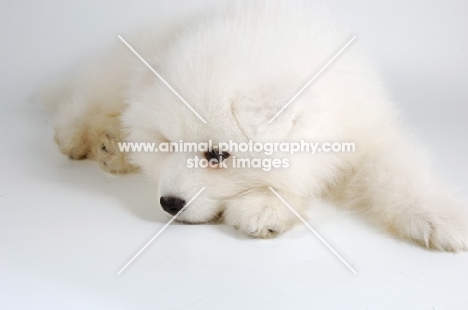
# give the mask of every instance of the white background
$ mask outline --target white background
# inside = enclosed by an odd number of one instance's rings
[[[224,225],[171,225],[120,277],[115,274],[168,220],[158,206],[154,186],[138,175],[114,176],[106,174],[93,162],[74,162],[59,154],[52,140],[51,117],[31,97],[38,89],[79,64],[85,57],[115,39],[118,33],[143,16],[155,18],[173,13],[188,6],[202,6],[202,1],[98,1],[85,0],[73,2],[43,0],[2,3],[0,14],[0,129],[0,309],[432,309],[468,309],[468,253],[454,254],[432,252],[396,240],[358,218],[329,206],[320,205],[310,212],[310,222],[360,273],[354,276],[302,225],[274,240],[253,240]],[[359,41],[367,46],[372,57],[379,65],[407,117],[407,122],[433,152],[436,171],[440,177],[457,188],[460,197],[467,197],[467,147],[468,25],[466,1],[384,1],[332,1],[340,16],[349,22]]]

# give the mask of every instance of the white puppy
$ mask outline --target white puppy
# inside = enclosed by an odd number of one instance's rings
[[[357,42],[352,44],[287,108],[273,122],[267,123],[285,104],[352,36],[337,25],[332,15],[319,6],[309,8],[296,1],[239,1],[224,7],[217,7],[203,14],[186,16],[166,21],[123,36],[149,63],[208,123],[203,122],[120,41],[106,54],[82,70],[70,85],[65,99],[58,105],[55,138],[62,152],[74,159],[90,158],[98,161],[104,170],[115,174],[139,169],[158,181],[161,204],[166,211],[175,215],[203,186],[207,189],[177,218],[183,222],[202,223],[221,218],[226,222],[255,237],[270,237],[291,227],[297,218],[267,187],[272,187],[293,207],[303,215],[306,200],[328,197],[363,214],[397,237],[439,250],[454,251],[466,250],[468,245],[468,229],[466,211],[429,175],[424,155],[400,124],[400,118],[391,98],[373,67],[364,56]],[[218,142],[234,141],[279,142],[304,140],[310,142],[354,142],[357,148],[355,153],[273,154],[289,160],[289,167],[276,169],[266,172],[261,169],[191,169],[187,167],[187,158],[212,156],[213,152],[190,153],[172,152],[122,153],[117,146],[119,141],[160,142],[181,140],[192,142]],[[223,154],[228,166],[234,157],[250,158],[267,155],[229,152]]]

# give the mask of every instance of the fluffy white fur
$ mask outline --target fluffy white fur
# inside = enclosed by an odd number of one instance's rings
[[[203,187],[207,189],[177,218],[183,222],[201,223],[211,221],[222,215],[224,222],[256,237],[271,237],[290,228],[298,220],[267,188],[272,186],[302,215],[306,200],[328,197],[363,214],[397,237],[439,250],[450,251],[466,250],[468,245],[467,212],[429,174],[424,156],[401,125],[398,113],[378,74],[363,54],[358,42],[353,43],[334,63],[271,124],[266,123],[352,36],[336,24],[332,15],[319,6],[307,7],[297,1],[239,1],[227,6],[217,7],[206,12],[160,22],[123,36],[209,123],[205,125],[120,41],[107,53],[82,70],[57,108],[56,140],[62,152],[74,159],[87,158],[96,159],[108,172],[125,172],[140,169],[159,183],[159,191],[155,190],[155,196],[176,196],[188,201]],[[186,159],[200,154],[172,153],[121,154],[115,145],[119,141],[162,142],[179,140],[205,142],[211,139],[215,142],[229,141],[300,141],[320,142],[349,141],[356,143],[356,153],[301,154],[289,156],[290,168],[265,172],[260,169],[187,169]],[[249,158],[253,154],[231,154]]]

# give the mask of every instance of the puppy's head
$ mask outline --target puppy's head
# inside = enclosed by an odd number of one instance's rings
[[[206,124],[176,97],[166,89],[158,87],[150,91],[151,95],[146,94],[146,98],[168,98],[162,102],[142,100],[142,102],[129,108],[123,120],[129,129],[129,141],[153,142],[159,146],[164,145],[167,151],[136,153],[132,154],[132,160],[159,183],[159,198],[162,209],[171,215],[175,215],[190,201],[189,206],[178,216],[177,220],[188,223],[200,223],[213,221],[219,218],[224,209],[226,202],[254,188],[270,186],[272,180],[284,178],[284,171],[274,170],[266,171],[260,168],[248,168],[248,164],[239,168],[238,159],[251,160],[255,158],[262,160],[267,156],[263,153],[256,153],[233,148],[219,150],[219,143],[239,143],[284,141],[296,121],[295,110],[291,109],[281,114],[271,123],[267,123],[281,108],[286,101],[273,93],[260,90],[248,92],[233,91],[222,94],[218,91],[206,92],[212,94],[199,99],[192,95],[191,106],[206,120]],[[191,200],[203,187],[207,188],[195,199]]]
[[[291,55],[293,50],[307,55],[303,48],[288,48],[283,56],[276,54],[278,41],[274,36],[261,38],[268,41],[256,48],[245,49],[245,34],[236,34],[239,38],[227,37],[221,31],[219,39],[206,41],[210,36],[202,35],[200,44],[189,44],[182,40],[154,67],[186,102],[184,102],[149,70],[145,66],[142,70],[144,85],[136,88],[128,110],[124,116],[124,123],[129,129],[129,141],[159,142],[172,142],[207,143],[212,140],[214,146],[224,142],[280,142],[290,138],[294,128],[301,126],[300,121],[304,95],[307,91],[270,123],[269,122],[285,105],[309,76],[309,70],[303,70],[304,63]],[[215,167],[200,168],[188,167],[188,161],[195,158],[202,159],[215,150],[210,149],[197,151],[132,154],[135,163],[159,182],[159,193],[162,207],[170,213],[174,213],[190,201],[201,188],[206,187],[202,194],[193,201],[177,219],[187,222],[205,222],[217,217],[223,210],[225,202],[251,189],[271,185],[277,179],[295,178],[286,169],[273,169],[269,172],[256,168],[233,168],[234,160],[241,158],[252,159],[256,157],[264,158],[264,154],[228,150],[229,156],[226,161],[227,168]],[[204,119],[206,124],[193,112],[195,111]],[[278,62],[279,57],[284,61]]]

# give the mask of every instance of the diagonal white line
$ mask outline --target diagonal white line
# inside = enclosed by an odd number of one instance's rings
[[[134,256],[116,275],[120,275],[137,257],[155,240],[172,222],[190,205],[202,192],[202,191],[206,189],[206,187],[203,187],[180,211],[167,223],[165,224],[163,228],[159,230],[157,234],[148,241],[141,250],[137,252]]]
[[[287,202],[271,187],[268,188],[287,206],[304,224],[319,238],[319,240],[337,257],[355,274],[357,274],[357,272],[339,255],[322,237],[304,220]]]
[[[171,87],[169,83],[165,81],[163,77],[156,72],[144,59],[144,58],[140,56],[138,52],[136,52],[119,34],[118,37],[135,55],[153,72],[170,90],[188,107],[202,122],[206,124],[207,123],[193,108],[175,89]]]
[[[280,111],[278,111],[274,117],[267,122],[270,123],[279,116],[279,114],[283,112],[303,91],[328,67],[352,42],[356,39],[356,36],[352,36],[354,37],[347,43],[334,55],[332,59],[326,63],[324,67],[317,72],[312,78],[312,79],[307,82],[299,91],[299,92],[294,95],[283,107]]]

